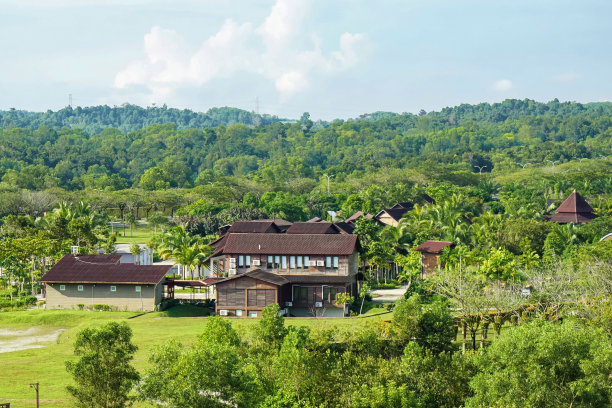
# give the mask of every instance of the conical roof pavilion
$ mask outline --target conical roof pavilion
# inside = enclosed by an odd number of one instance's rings
[[[591,222],[597,215],[593,213],[593,210],[583,197],[574,189],[570,195],[558,208],[554,215],[550,216],[550,220],[561,224],[574,223],[574,224]]]

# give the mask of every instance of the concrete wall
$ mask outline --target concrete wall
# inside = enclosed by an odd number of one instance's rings
[[[78,304],[82,304],[86,307],[90,305],[101,304],[117,307],[118,310],[142,310],[147,311],[154,310],[156,305],[160,303],[163,297],[163,284],[151,285],[139,285],[141,288],[141,292],[136,292],[135,287],[138,285],[128,284],[115,284],[116,292],[111,292],[111,284],[83,284],[83,291],[78,290],[78,284],[65,283],[65,290],[61,292],[59,283],[46,284],[46,307],[52,309],[76,309]]]

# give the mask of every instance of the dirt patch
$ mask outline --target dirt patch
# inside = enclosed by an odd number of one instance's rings
[[[26,330],[20,330],[0,329],[0,353],[4,353],[36,348],[41,348],[47,346],[48,344],[56,342],[59,336],[65,329],[57,329],[47,330],[40,328],[30,328]]]

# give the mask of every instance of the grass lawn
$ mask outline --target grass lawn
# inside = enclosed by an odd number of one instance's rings
[[[25,350],[0,353],[0,403],[9,402],[18,407],[35,407],[35,392],[27,386],[34,382],[40,382],[41,407],[64,407],[70,404],[65,387],[72,381],[65,369],[65,361],[73,359],[73,342],[78,331],[86,327],[104,324],[109,321],[126,321],[133,330],[135,344],[139,347],[134,360],[135,367],[141,371],[148,366],[147,358],[151,349],[171,339],[176,339],[187,344],[194,340],[201,331],[206,318],[206,309],[188,305],[182,305],[160,312],[150,313],[130,319],[138,314],[134,312],[105,312],[58,310],[32,310],[0,313],[0,331],[20,331],[34,329],[42,333],[62,331],[57,340],[41,348],[33,348]],[[355,331],[372,324],[391,318],[391,314],[384,313],[367,317],[337,318],[291,318],[286,320],[286,325],[305,326],[315,329],[336,329],[341,333]],[[259,319],[237,318],[228,318],[243,338],[248,338]],[[14,337],[5,336],[0,338],[0,342],[14,339]],[[149,406],[138,403],[137,407]]]
[[[154,229],[147,225],[143,225],[139,224],[139,225],[134,226],[131,232],[129,226],[126,226],[125,231],[125,238],[123,235],[123,228],[117,227],[115,228],[115,232],[117,232],[117,243],[148,243],[154,234]],[[158,227],[158,234],[161,233],[161,228]]]

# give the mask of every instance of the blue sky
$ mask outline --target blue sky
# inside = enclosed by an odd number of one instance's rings
[[[202,111],[214,106],[233,106],[254,111],[258,97],[260,112],[295,118],[308,110],[313,118],[345,118],[379,110],[412,112],[436,110],[462,103],[496,102],[509,98],[530,98],[545,102],[554,98],[583,102],[612,100],[612,1],[519,0],[505,1],[438,0],[420,1],[320,0],[223,1],[219,0],[3,0],[0,18],[0,109],[55,110],[67,105],[69,93],[73,95],[73,106],[136,104],[147,106],[153,103]]]

